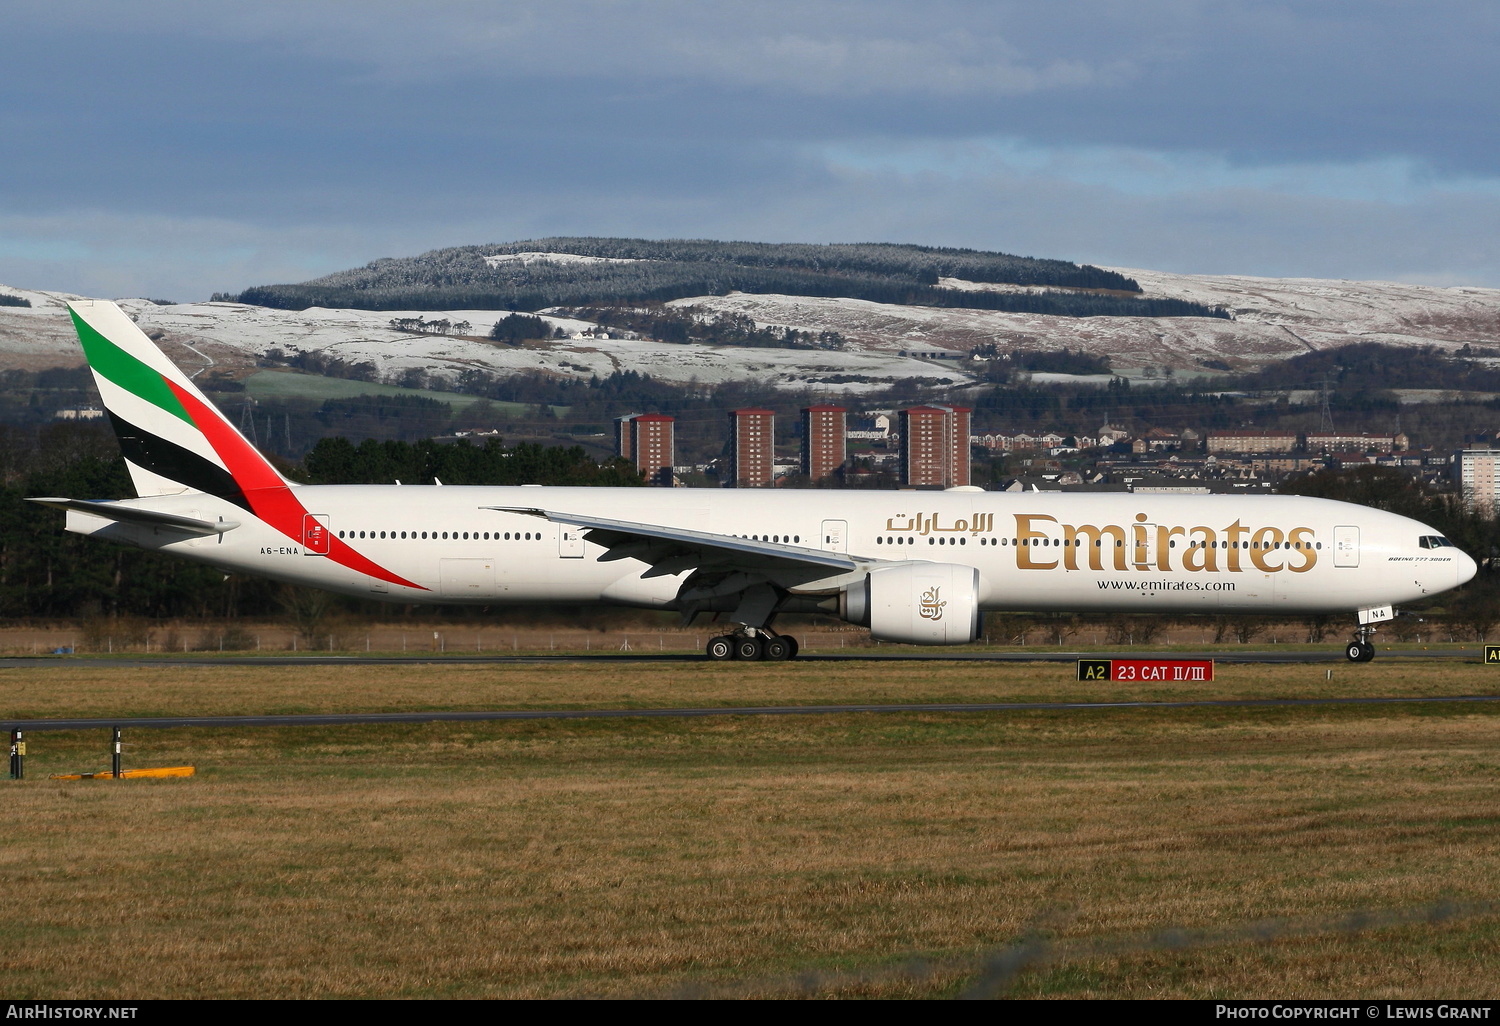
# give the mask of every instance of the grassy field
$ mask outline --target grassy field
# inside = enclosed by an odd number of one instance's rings
[[[0,983],[12,998],[248,996],[951,996],[975,987],[1012,996],[1229,996],[1494,997],[1500,989],[1500,745],[1500,707],[1423,704],[1400,706],[866,715],[127,732],[126,767],[195,763],[200,775],[180,781],[55,782],[45,774],[108,767],[104,731],[31,734],[27,781],[5,783],[8,835],[0,850]],[[1485,666],[1405,662],[1347,666],[1220,666],[1215,684],[1134,688],[1077,684],[1068,665],[571,663],[528,666],[130,667],[68,664],[0,673],[0,712],[11,717],[463,708],[1487,693],[1500,683]]]

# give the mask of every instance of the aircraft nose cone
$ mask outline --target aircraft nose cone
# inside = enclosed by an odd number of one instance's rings
[[[1477,562],[1466,553],[1460,551],[1457,555],[1455,570],[1456,576],[1455,585],[1460,586],[1473,579],[1477,572]]]

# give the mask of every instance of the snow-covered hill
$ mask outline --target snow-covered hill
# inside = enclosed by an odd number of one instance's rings
[[[388,327],[391,319],[405,317],[469,321],[476,336],[484,336],[506,312],[463,310],[442,313],[311,309],[288,311],[228,303],[207,303],[158,306],[144,300],[119,300],[121,306],[185,368],[248,369],[270,347],[289,353],[313,351],[354,363],[373,360],[387,376],[396,377],[412,366],[450,378],[469,368],[500,374],[531,370],[574,376],[606,376],[616,370],[632,370],[668,381],[712,383],[748,377],[792,388],[814,385],[825,391],[870,390],[904,378],[923,378],[935,383],[967,380],[965,375],[950,365],[901,357],[890,351],[835,352],[677,344],[628,339],[573,338],[516,346],[491,343],[479,337],[460,338],[398,332]],[[83,360],[63,303],[74,295],[8,290],[32,301],[33,308],[0,307],[0,368],[75,365]],[[561,317],[547,317],[546,321],[572,335],[593,325]]]
[[[741,312],[759,321],[810,330],[836,330],[865,350],[925,348],[967,349],[983,341],[995,341],[1003,348],[1081,349],[1110,357],[1120,369],[1148,366],[1195,367],[1208,358],[1241,367],[1359,341],[1458,348],[1466,343],[1500,345],[1500,290],[1466,287],[1448,288],[1390,283],[1235,276],[1192,276],[1110,267],[1139,281],[1146,296],[1187,299],[1231,310],[1234,321],[1209,318],[1073,318],[958,309],[891,306],[855,300],[736,294],[678,301],[710,311]],[[947,280],[948,287],[1014,289]]]
[[[1149,296],[1188,299],[1231,309],[1235,318],[1072,318],[964,309],[896,306],[856,300],[737,293],[680,300],[672,305],[746,314],[759,323],[841,333],[851,345],[847,352],[681,345],[638,340],[581,338],[517,347],[467,339],[405,334],[388,328],[392,318],[407,316],[470,322],[481,337],[504,312],[459,310],[444,313],[313,309],[291,312],[222,302],[159,307],[140,299],[121,303],[186,366],[248,367],[267,348],[322,352],[352,361],[373,360],[393,376],[413,365],[444,376],[472,367],[502,373],[528,369],[567,375],[606,375],[614,370],[633,370],[676,382],[753,378],[790,388],[811,384],[825,391],[863,392],[905,378],[964,380],[953,364],[899,356],[898,350],[966,349],[991,340],[1006,348],[1081,349],[1110,356],[1119,370],[1163,365],[1189,370],[1210,359],[1242,367],[1359,340],[1456,348],[1466,344],[1500,346],[1500,290],[1368,282],[1181,275],[1122,268]],[[32,308],[0,307],[0,367],[40,367],[79,363],[81,357],[63,306],[64,294],[0,288],[31,300]],[[579,322],[550,316],[549,321],[572,334],[587,326]],[[1011,288],[949,281],[950,288]]]

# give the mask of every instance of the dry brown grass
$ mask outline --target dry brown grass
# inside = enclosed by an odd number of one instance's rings
[[[600,657],[575,663],[412,664],[282,665],[225,666],[173,665],[132,666],[107,660],[84,660],[0,671],[0,718],[37,719],[59,716],[215,715],[440,709],[561,708],[869,703],[1089,701],[1453,695],[1500,692],[1500,670],[1450,661],[1385,660],[1369,664],[1219,665],[1215,682],[1201,684],[1076,682],[1073,663],[1002,664],[971,662],[862,661],[782,664],[715,664],[690,660],[639,663]]]
[[[987,954],[1039,930],[1061,954],[1015,979],[1014,995],[1495,997],[1499,917],[1482,915],[1349,933],[1319,929],[1320,918],[1441,901],[1486,902],[1500,892],[1499,709],[1429,706],[647,720],[128,733],[127,766],[195,762],[201,775],[188,781],[54,783],[42,775],[106,762],[102,731],[33,735],[28,781],[4,784],[9,828],[0,853],[0,978],[9,997],[795,994],[799,973],[823,973],[818,993],[926,997],[962,990]],[[993,698],[1075,693],[1067,668],[934,663],[721,667],[677,663],[523,667],[185,668],[139,671],[70,666],[3,676],[6,709],[260,712],[281,705],[329,708],[803,700]],[[1336,670],[1334,688],[1378,693],[1489,690],[1492,677],[1480,666],[1374,664]],[[1324,691],[1322,668],[1228,668],[1213,693]],[[1181,951],[1130,942],[1173,927],[1220,932],[1218,939]],[[1242,924],[1287,917],[1312,926],[1271,942],[1236,933]],[[917,977],[897,970],[912,956],[937,968]]]

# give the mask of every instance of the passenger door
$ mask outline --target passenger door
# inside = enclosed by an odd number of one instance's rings
[[[1133,553],[1133,562],[1136,569],[1151,569],[1155,567],[1157,558],[1157,527],[1153,524],[1137,524],[1132,527],[1134,532]]]

